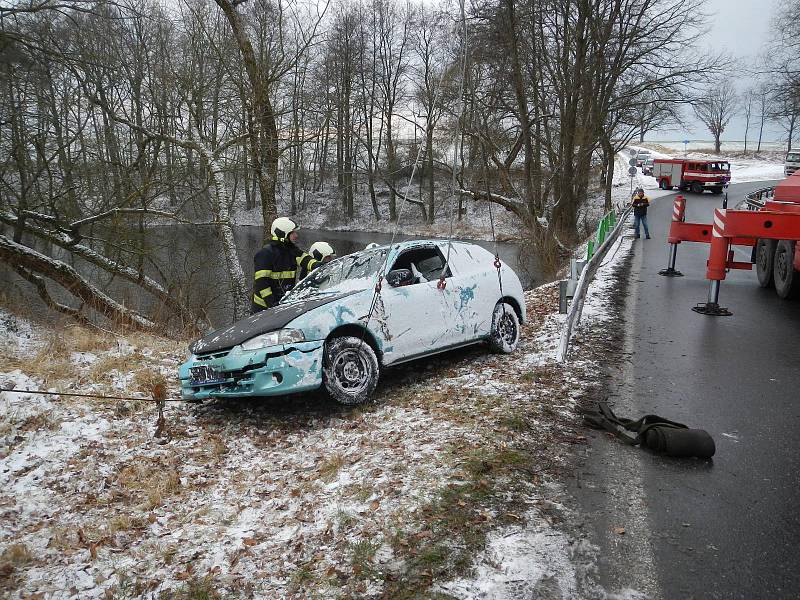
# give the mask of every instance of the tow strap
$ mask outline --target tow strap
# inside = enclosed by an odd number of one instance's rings
[[[684,458],[693,457],[708,459],[715,454],[715,444],[713,438],[703,429],[692,429],[685,425],[656,415],[647,415],[637,420],[616,416],[607,404],[601,401],[596,403],[596,410],[588,410],[584,412],[584,421],[590,427],[611,432],[628,445],[637,445],[667,456]]]

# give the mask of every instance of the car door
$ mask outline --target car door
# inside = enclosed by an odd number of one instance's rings
[[[414,280],[408,285],[393,287],[384,282],[382,289],[382,317],[385,321],[383,336],[386,341],[383,361],[388,364],[443,350],[459,343],[464,339],[454,319],[454,301],[455,293],[450,284],[451,276],[450,269],[445,274],[446,285],[442,290],[438,284],[445,261],[440,249],[435,244],[417,245],[402,249],[394,260],[390,270],[409,269],[415,274]]]
[[[466,343],[487,337],[490,331],[492,314],[495,306],[500,297],[500,289],[497,271],[494,265],[495,257],[487,250],[474,244],[454,241],[450,250],[450,264],[453,274],[451,290],[454,313],[454,320],[463,333],[462,341]],[[443,242],[442,252],[447,252],[447,242]]]

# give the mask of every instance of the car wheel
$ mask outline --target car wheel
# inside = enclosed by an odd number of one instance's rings
[[[323,377],[323,385],[330,396],[336,401],[342,404],[351,406],[361,404],[369,400],[377,385],[379,377],[379,364],[373,348],[365,341],[358,337],[346,336],[332,339],[325,343]]]
[[[755,251],[756,272],[759,285],[763,288],[767,288],[773,286],[773,267],[776,244],[776,240],[762,239],[758,239]]]
[[[498,302],[493,312],[491,329],[489,341],[492,352],[509,354],[515,350],[518,344],[520,336],[520,323],[516,312],[512,306],[505,302]]]
[[[800,273],[794,270],[793,260],[794,258],[795,242],[784,240],[780,240],[777,244],[775,252],[773,267],[773,277],[776,291],[779,297],[786,299],[796,297],[800,288]]]
[[[702,194],[704,190],[702,184],[696,181],[691,183],[691,191],[696,194]]]

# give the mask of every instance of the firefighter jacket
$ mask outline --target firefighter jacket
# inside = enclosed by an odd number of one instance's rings
[[[634,215],[641,217],[647,215],[647,209],[649,205],[649,199],[646,195],[640,196],[637,193],[632,199],[632,203]]]
[[[284,294],[293,288],[297,280],[303,277],[321,263],[289,241],[281,241],[273,236],[273,240],[256,254],[254,260],[254,292],[251,308],[253,313],[269,308],[277,304]]]

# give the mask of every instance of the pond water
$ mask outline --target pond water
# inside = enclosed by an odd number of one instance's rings
[[[153,227],[146,229],[141,240],[148,258],[146,269],[159,279],[178,282],[172,289],[187,305],[196,310],[201,310],[215,328],[232,322],[231,293],[228,287],[220,241],[213,226],[170,225]],[[316,241],[328,241],[340,256],[362,249],[369,243],[389,244],[392,234],[382,233],[314,230],[300,230],[298,244],[305,249]],[[157,309],[154,300],[135,286],[111,277],[88,265],[78,263],[74,265],[90,277],[100,289],[105,289],[129,306],[134,306],[148,314]],[[497,249],[502,260],[516,271],[526,289],[545,282],[540,275],[535,260],[518,242],[498,242]],[[235,229],[236,242],[240,260],[250,285],[253,271],[253,256],[262,246],[262,228],[255,226],[240,226]],[[0,279],[13,280],[26,301],[38,302],[29,285],[7,269],[1,269],[5,273]],[[394,240],[423,239],[423,237],[398,234]],[[474,241],[492,252],[494,247],[491,241]],[[58,258],[67,259],[63,254]]]

